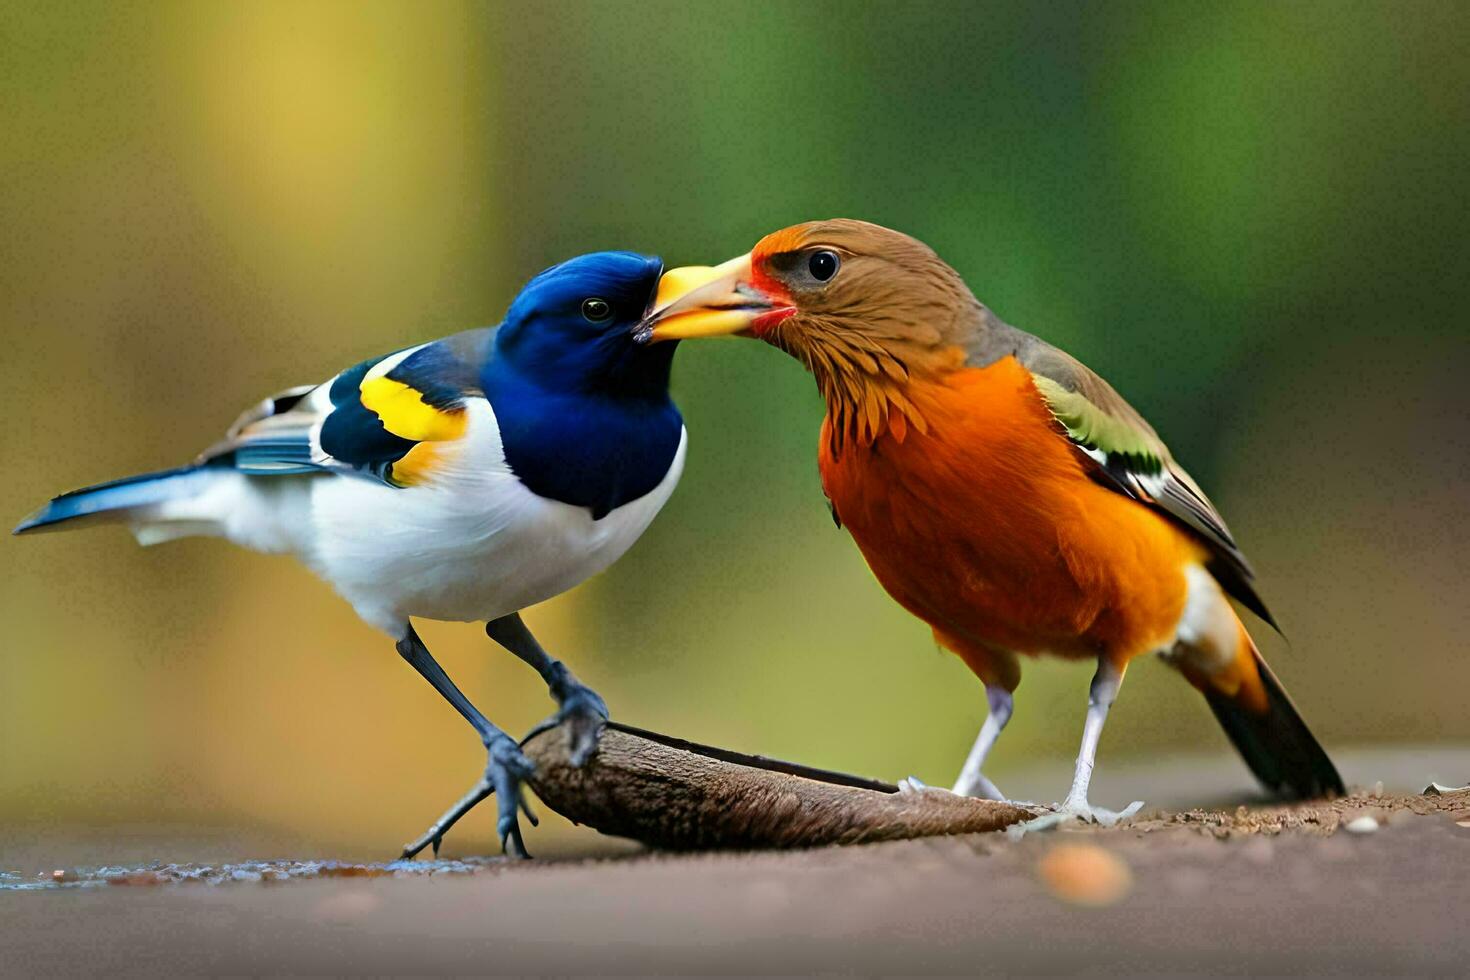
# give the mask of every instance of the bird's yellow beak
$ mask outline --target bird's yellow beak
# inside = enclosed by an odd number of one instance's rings
[[[751,283],[752,264],[750,254],[745,254],[714,267],[683,267],[668,271],[661,278],[652,308],[635,330],[634,337],[641,343],[735,334],[747,331],[760,319],[782,309],[774,299]]]

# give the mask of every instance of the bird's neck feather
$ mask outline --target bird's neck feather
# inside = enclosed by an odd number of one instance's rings
[[[909,430],[928,432],[931,422],[929,389],[941,385],[947,376],[967,366],[969,351],[989,332],[994,316],[971,297],[970,301],[925,323],[896,320],[842,320],[819,317],[792,318],[763,338],[798,358],[812,374],[827,406],[826,430],[834,456],[851,447],[870,447],[880,436],[891,435],[902,442]]]

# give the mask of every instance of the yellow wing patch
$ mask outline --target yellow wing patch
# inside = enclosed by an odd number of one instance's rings
[[[384,376],[366,378],[360,385],[360,400],[363,406],[378,416],[387,431],[404,439],[420,442],[440,442],[456,440],[464,435],[467,425],[467,419],[463,408],[442,410],[424,402],[422,394],[411,386]],[[395,469],[408,461],[406,457],[395,465]]]
[[[389,475],[393,484],[402,487],[418,485],[428,482],[435,470],[439,469],[445,461],[447,447],[443,443],[421,442],[400,459],[391,464]]]

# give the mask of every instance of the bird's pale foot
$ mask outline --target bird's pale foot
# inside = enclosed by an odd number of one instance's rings
[[[1144,805],[1143,801],[1135,801],[1120,811],[1114,811],[1090,805],[1085,799],[1076,799],[1069,797],[1066,801],[1053,807],[1055,811],[1006,828],[1007,835],[1017,839],[1028,833],[1051,830],[1070,823],[1092,824],[1104,827],[1111,827],[1134,816]]]
[[[954,786],[951,791],[957,795],[981,799],[1006,802],[1007,798],[994,783],[982,774],[977,773],[971,778],[967,780],[962,777]]]
[[[404,847],[402,859],[413,857],[430,845],[436,858],[445,833],[462,817],[492,793],[498,796],[497,834],[506,855],[515,858],[528,858],[518,818],[522,810],[534,827],[539,822],[522,795],[522,783],[534,773],[534,765],[509,736],[499,735],[487,744],[488,760],[485,774],[465,796],[434,823],[424,834]]]
[[[904,794],[932,793],[959,796],[966,796],[948,788],[930,786],[912,775],[899,781],[897,785],[899,793]],[[986,799],[996,802],[1009,803],[1020,807],[1038,810],[1047,808],[1031,802],[1009,799],[995,789],[995,796],[980,796],[976,794],[970,794],[965,798]],[[995,788],[991,783],[991,790]]]
[[[905,795],[917,794],[929,790],[936,789],[924,783],[914,776],[909,776],[898,781],[897,785],[899,793]]]
[[[602,697],[581,683],[572,680],[553,692],[558,698],[560,706],[558,711],[535,727],[527,738],[559,725],[566,727],[571,750],[569,760],[574,767],[582,767],[596,750],[598,741],[609,718],[608,708]]]

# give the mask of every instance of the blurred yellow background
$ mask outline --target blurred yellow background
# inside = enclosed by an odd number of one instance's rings
[[[1002,316],[1072,350],[1135,401],[1214,497],[1254,562],[1292,645],[1260,632],[1269,657],[1328,747],[1470,740],[1470,600],[1463,577],[1470,516],[1466,241],[1470,70],[1467,7],[1451,3],[1141,4],[254,3],[7,4],[0,8],[0,369],[6,394],[0,515],[12,524],[57,491],[188,460],[252,401],[387,350],[497,320],[519,284],[546,265],[586,250],[631,247],[682,265],[727,259],[772,229],[812,217],[863,216],[930,242]],[[296,564],[199,539],[142,551],[119,529],[0,541],[0,827],[13,836],[134,823],[253,829],[349,854],[390,855],[474,780],[484,756],[468,727],[343,603]],[[796,362],[756,343],[729,341],[681,350],[673,383],[692,436],[684,484],[642,542],[607,574],[527,615],[543,642],[608,699],[616,718],[704,741],[887,777],[952,778],[985,711],[981,686],[883,593],[826,512],[814,467],[820,400]],[[1164,667],[1148,662],[1134,669],[1105,735],[1100,764],[1184,750],[1229,751],[1201,699]],[[1090,673],[1077,665],[1029,663],[1015,718],[991,766],[996,780],[1075,754]],[[505,728],[522,731],[552,710],[539,679],[469,625],[427,624],[425,640],[478,705]],[[489,807],[450,836],[448,853],[493,850]],[[596,836],[551,820],[530,848],[598,848]]]

